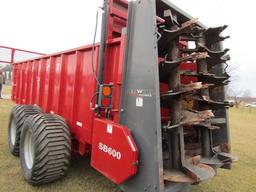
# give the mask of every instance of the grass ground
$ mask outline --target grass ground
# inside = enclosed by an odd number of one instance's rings
[[[94,170],[89,165],[89,161],[87,157],[73,157],[68,176],[60,181],[40,187],[32,187],[25,182],[22,177],[20,168],[19,159],[11,155],[8,150],[7,137],[7,129],[8,117],[11,107],[14,104],[9,100],[0,100],[0,191],[25,192],[44,192],[49,191],[53,192],[64,191],[87,192],[113,192],[117,188],[110,182]],[[192,187],[192,192],[256,192],[256,110],[252,111],[248,109],[230,109],[230,121],[232,144],[232,152],[239,157],[239,162],[234,165],[232,171],[222,170],[218,170],[218,176],[211,180]],[[8,95],[10,92],[10,87],[5,87],[3,94]]]

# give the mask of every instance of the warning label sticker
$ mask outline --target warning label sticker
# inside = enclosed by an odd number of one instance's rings
[[[136,100],[136,106],[139,107],[143,107],[143,97],[137,97]]]

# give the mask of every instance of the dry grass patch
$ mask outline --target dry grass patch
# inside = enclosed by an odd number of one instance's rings
[[[25,182],[21,174],[19,159],[11,155],[8,150],[7,137],[7,126],[9,113],[13,103],[9,100],[0,100],[0,180],[0,191],[25,192],[44,192],[49,191],[53,192],[64,191],[87,192],[111,192],[116,190],[116,186],[109,181],[89,166],[89,158],[85,157],[74,157],[67,177],[57,182],[39,187],[32,187]],[[235,155],[239,156],[239,162],[234,165],[231,171],[219,169],[218,176],[211,180],[192,187],[192,192],[256,192],[256,114],[256,110],[242,109],[230,109],[230,120],[232,144],[232,150]],[[10,93],[10,87],[5,86],[3,93],[6,95]]]

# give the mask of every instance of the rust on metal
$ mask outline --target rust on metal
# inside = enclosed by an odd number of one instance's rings
[[[205,31],[205,30],[197,25],[198,21],[197,17],[192,19],[182,24],[181,27],[178,27],[175,29],[174,30],[164,29],[164,32],[168,33],[172,38],[173,38],[180,35],[185,34],[197,33]]]
[[[226,119],[224,118],[212,118],[211,120],[212,124],[223,124],[227,123]]]
[[[161,92],[161,105],[170,109],[170,117],[162,126],[165,134],[170,136],[165,139],[169,141],[169,147],[163,154],[163,158],[166,164],[171,164],[164,169],[164,178],[165,182],[197,183],[201,181],[208,180],[216,175],[215,168],[220,167],[232,162],[232,158],[222,150],[215,151],[212,133],[221,131],[223,124],[227,123],[226,118],[215,118],[215,109],[224,109],[228,106],[226,102],[212,98],[212,90],[228,84],[230,76],[226,73],[225,69],[220,73],[215,73],[213,66],[222,64],[230,59],[228,54],[229,49],[219,50],[212,44],[229,37],[221,37],[220,34],[227,26],[216,28],[203,29],[198,26],[197,19],[192,19],[180,25],[176,16],[171,10],[165,10],[164,15],[165,19],[168,23],[161,29],[159,29],[161,36],[158,49],[159,55],[162,59],[159,66],[160,82],[168,83],[170,91]],[[196,67],[187,68],[182,66],[183,63],[194,63]],[[189,41],[195,42],[195,48],[190,49],[188,45]],[[186,84],[181,84],[183,76],[188,76],[185,82],[191,82]],[[179,40],[179,46],[176,45]],[[176,42],[175,46],[173,42]]]
[[[210,56],[214,55],[221,56],[225,55],[230,49],[226,49],[219,51],[214,51],[210,49],[205,45],[204,45],[201,43],[197,43],[198,49],[200,51],[204,51],[208,52]]]
[[[160,174],[160,187],[164,187],[164,179],[165,181],[164,176],[164,172],[163,167],[160,171],[159,176]]]
[[[204,89],[209,88],[207,87],[214,85],[212,84],[204,84],[201,82],[197,82],[193,83],[187,84],[181,86],[181,91],[183,92],[187,92],[195,90]]]
[[[209,55],[208,59],[207,57],[207,62],[211,67],[217,64],[220,64],[225,62],[229,60],[230,60],[230,56],[225,54],[230,50],[228,49],[226,49],[218,51],[211,50],[205,45],[199,42],[198,44],[197,42],[198,50],[199,51],[206,51]]]
[[[195,104],[194,100],[192,98],[191,100],[191,95],[187,95],[189,96],[184,96],[181,101],[182,108],[183,110],[188,109],[193,109],[193,108]]]
[[[220,33],[224,31],[228,26],[226,25],[222,26],[213,28],[209,28],[205,31],[204,32],[203,31],[204,35],[209,43],[210,44],[214,44],[224,40],[230,38],[230,36],[221,36]]]
[[[193,179],[197,182],[198,182],[202,181],[207,180],[215,176],[216,174],[215,170],[211,167],[205,164],[201,163],[201,156],[196,156],[194,157],[188,158],[186,161],[185,167],[185,172]]]
[[[207,89],[209,87],[215,85],[213,84],[202,84],[202,82],[194,82],[196,83],[185,84],[181,84],[179,88],[179,90],[171,90],[167,92],[161,94],[161,97],[173,96],[178,95],[185,93],[187,93],[202,89]]]
[[[213,86],[221,86],[226,85],[230,82],[229,81],[228,79],[231,77],[226,73],[224,73],[220,76],[215,75],[215,74],[207,72],[198,72],[186,70],[181,70],[181,75],[188,76],[194,76],[199,78],[205,82],[210,83],[215,85]]]
[[[174,122],[169,121],[167,125],[162,128],[168,129],[172,129],[183,125],[198,125],[211,128],[212,129],[216,129],[219,127],[209,124],[209,120],[215,116],[211,110],[199,111],[186,110],[182,110],[179,118],[177,121],[181,121],[177,124],[174,124]]]
[[[222,143],[220,146],[221,151],[224,152],[229,153],[231,150],[230,144],[228,143]]]
[[[181,183],[192,183],[196,182],[195,180],[188,176],[184,173],[180,171],[174,170],[174,169],[172,170],[165,170],[164,173],[164,180],[167,181]]]
[[[229,164],[233,162],[237,162],[238,161],[238,157],[235,156],[229,153],[221,152],[219,152],[216,154],[218,158],[219,159],[223,162],[221,163],[228,164]]]
[[[205,121],[206,120],[211,118],[215,116],[214,115],[211,110],[199,111],[193,111],[183,110],[182,113],[183,117],[182,120],[182,124],[193,125],[195,125],[200,124],[200,123]]]
[[[171,61],[165,60],[163,64],[179,64],[180,62],[191,61],[195,62],[196,61],[201,59],[205,59],[209,57],[208,53],[206,52],[193,52],[195,53],[188,54],[180,58],[175,59],[177,60]]]
[[[218,101],[213,101],[215,100],[210,99],[210,97],[206,95],[203,95],[199,96],[193,96],[193,99],[205,105],[206,106],[211,107],[213,109],[222,109],[226,107],[229,107],[230,105],[230,103],[226,101],[222,102]]]

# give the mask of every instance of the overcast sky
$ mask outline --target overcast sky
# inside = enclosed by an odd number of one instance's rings
[[[92,42],[95,23],[95,18],[97,7],[102,5],[102,0],[13,0],[3,1],[0,1],[0,45],[15,47],[45,53],[52,53],[88,44]],[[190,14],[195,17],[208,26],[216,26],[228,24],[229,28],[225,31],[224,35],[231,35],[230,39],[225,41],[225,47],[230,48],[230,52],[232,60],[228,63],[236,68],[236,79],[233,85],[233,89],[242,93],[246,90],[250,90],[252,95],[256,97],[256,58],[253,53],[255,40],[251,38],[256,34],[256,27],[254,27],[253,18],[256,18],[255,2],[247,0],[243,1],[215,0],[198,0],[194,1],[188,0],[172,0],[173,3]]]

